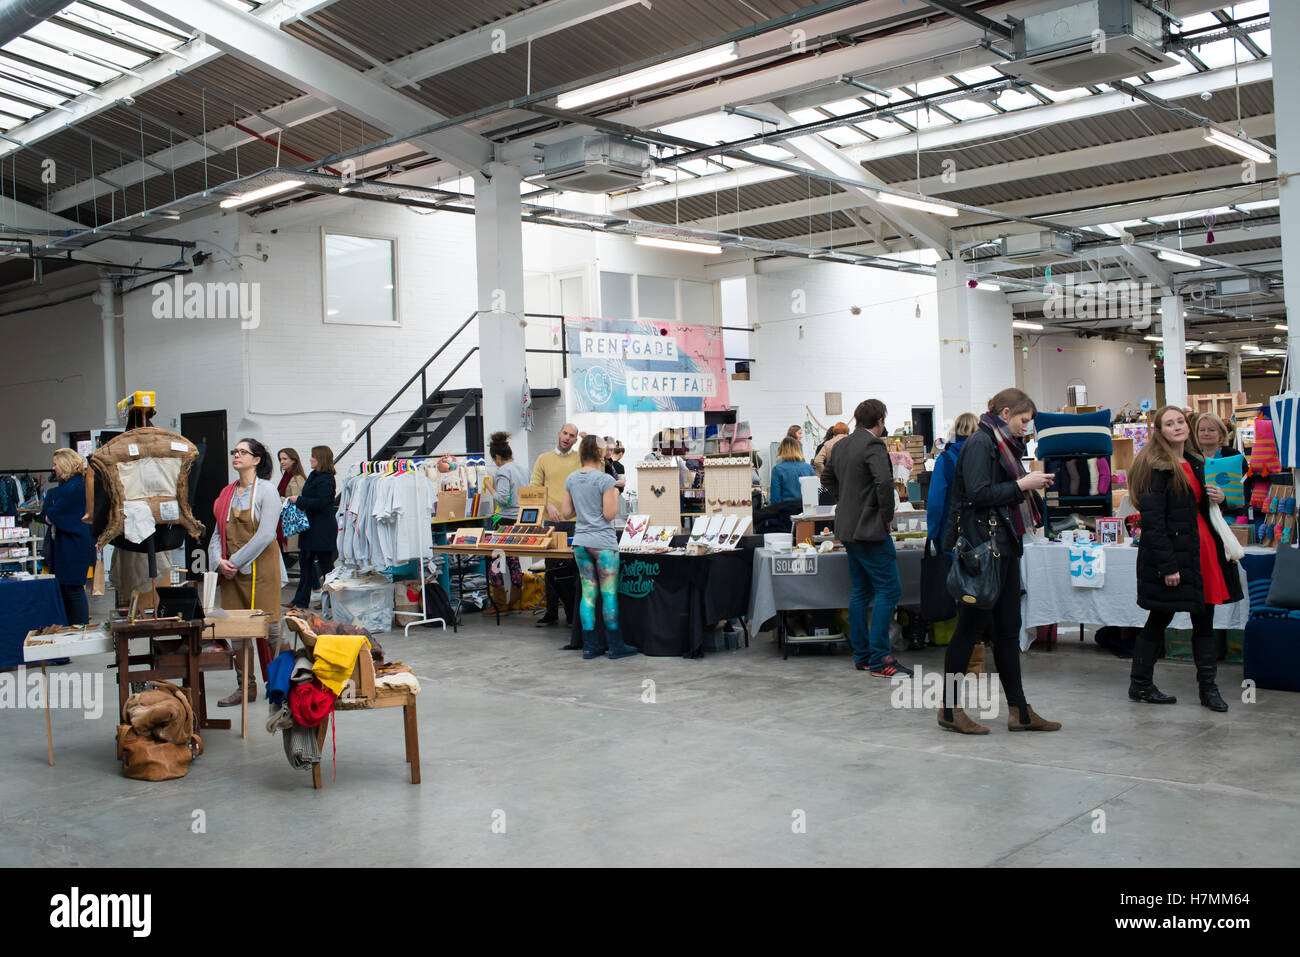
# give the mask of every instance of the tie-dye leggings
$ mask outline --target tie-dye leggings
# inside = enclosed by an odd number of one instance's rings
[[[618,587],[619,553],[617,549],[589,549],[583,546],[574,546],[573,553],[579,572],[581,584],[581,598],[579,608],[582,629],[589,632],[595,629],[595,614],[596,592],[600,591],[604,623],[607,630],[617,629],[619,625],[618,612]]]

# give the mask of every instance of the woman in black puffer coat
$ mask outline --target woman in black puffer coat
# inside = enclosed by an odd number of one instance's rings
[[[1223,494],[1217,487],[1204,485],[1204,462],[1189,439],[1191,431],[1182,409],[1165,405],[1156,415],[1157,426],[1129,473],[1129,488],[1142,516],[1137,565],[1138,604],[1151,613],[1135,644],[1129,692],[1131,700],[1159,704],[1174,703],[1176,697],[1164,694],[1154,685],[1153,670],[1162,646],[1165,630],[1177,612],[1189,612],[1193,627],[1193,647],[1201,704],[1217,712],[1228,709],[1216,686],[1217,643],[1213,631],[1213,606],[1243,599],[1237,567],[1227,561],[1222,543],[1209,526],[1209,502],[1222,502]]]

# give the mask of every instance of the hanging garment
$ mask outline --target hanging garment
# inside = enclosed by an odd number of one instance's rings
[[[1270,398],[1270,408],[1275,435],[1276,447],[1281,466],[1285,468],[1300,468],[1300,392],[1289,391]]]
[[[101,547],[124,535],[125,503],[135,501],[147,506],[158,525],[177,526],[194,539],[201,538],[205,527],[196,520],[190,508],[189,482],[191,470],[198,457],[197,447],[182,435],[162,429],[147,427],[128,431],[115,437],[95,451],[88,461],[95,477],[86,476],[86,515],[98,530],[97,543]],[[101,516],[96,508],[96,484],[108,500]]]
[[[1102,546],[1091,544],[1070,544],[1069,549],[1070,571],[1071,584],[1076,587],[1085,588],[1103,588],[1105,579],[1105,554]]]

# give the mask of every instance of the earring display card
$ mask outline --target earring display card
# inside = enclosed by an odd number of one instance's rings
[[[650,516],[646,514],[634,514],[628,516],[620,543],[620,550],[633,550],[642,547],[650,522]]]
[[[711,548],[716,547],[723,525],[726,520],[726,516],[720,514],[716,514],[710,517],[709,525],[704,535],[703,542]]]

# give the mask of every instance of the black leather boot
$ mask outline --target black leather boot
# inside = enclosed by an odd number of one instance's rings
[[[1135,642],[1128,695],[1131,700],[1155,704],[1176,704],[1176,697],[1162,692],[1154,685],[1153,678],[1154,665],[1159,653],[1159,645],[1147,639],[1144,633],[1139,633]]]
[[[1216,682],[1217,672],[1217,643],[1213,632],[1205,635],[1193,634],[1193,656],[1196,667],[1200,701],[1201,705],[1215,712],[1225,712],[1230,709],[1218,690]]]

